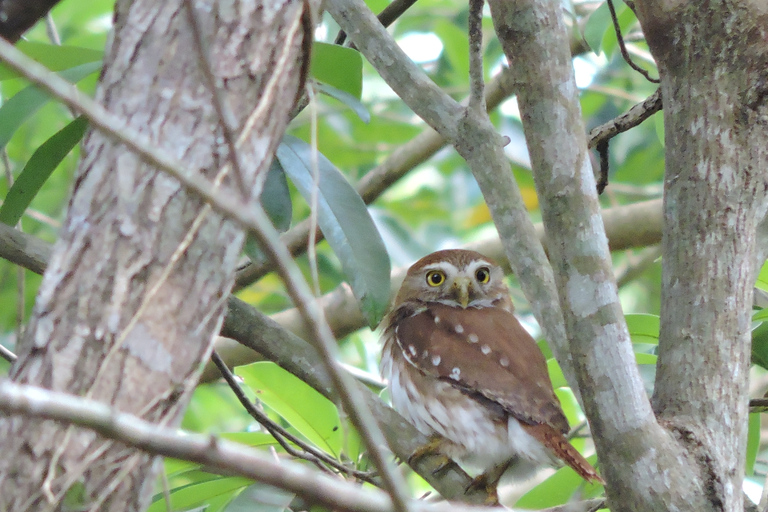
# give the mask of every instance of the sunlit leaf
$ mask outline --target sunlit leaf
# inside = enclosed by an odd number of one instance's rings
[[[747,445],[745,465],[745,471],[747,475],[752,475],[754,472],[754,467],[760,445],[760,441],[761,413],[749,413]]]
[[[560,366],[556,359],[552,358],[547,361],[548,371],[552,384],[555,389],[568,386],[567,382]]]
[[[760,289],[764,291],[768,292],[768,260],[762,266],[758,275],[755,286]]]
[[[0,209],[0,221],[12,226],[16,224],[37,193],[54,170],[69,152],[79,143],[83,136],[88,123],[86,117],[79,117],[55,134],[39,147],[31,157],[9,191]]]
[[[659,339],[660,319],[658,315],[644,314],[628,314],[625,316],[630,336],[633,343],[644,343],[657,345]]]
[[[290,373],[271,362],[259,362],[244,366],[237,367],[235,371],[253,391],[259,400],[276,412],[312,443],[336,457],[340,454],[342,445],[342,434],[338,412],[334,404],[308,385]]]
[[[390,284],[390,263],[386,248],[365,204],[355,190],[329,160],[321,154],[317,154],[318,190],[318,224],[340,262],[355,295],[361,303],[361,309],[369,324],[375,327],[383,316],[389,304]],[[277,150],[277,156],[285,172],[309,204],[315,184],[313,176],[313,160],[311,147],[300,139],[286,135]]]
[[[351,95],[356,99],[360,99],[362,90],[362,57],[358,51],[337,45],[329,44],[315,41],[313,45],[310,72],[315,79]]]

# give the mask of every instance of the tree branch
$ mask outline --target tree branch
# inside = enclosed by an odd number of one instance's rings
[[[332,383],[317,351],[274,320],[258,312],[251,306],[230,295],[226,316],[222,328],[222,334],[238,341],[237,347],[246,351],[237,353],[249,362],[256,360],[260,355],[276,363],[301,379],[331,400],[337,399]],[[356,386],[371,409],[374,417],[380,424],[392,450],[402,460],[407,460],[414,451],[429,440],[425,437],[365,386],[355,382]],[[419,458],[413,469],[418,473],[447,499],[461,499],[465,503],[485,504],[488,495],[483,489],[473,488],[470,493],[464,494],[472,480],[458,465],[452,463],[443,470],[439,455]],[[18,264],[21,262],[8,257],[16,254],[5,250],[8,240],[22,239],[25,245],[37,245],[43,253],[49,245],[30,235],[21,233],[10,236],[2,229],[4,225],[0,223],[0,256]],[[220,375],[215,365],[209,365],[211,369],[202,376],[203,381],[216,378]],[[355,299],[350,295],[350,301],[355,312],[360,315]],[[297,316],[297,320],[304,330],[304,322]],[[229,350],[231,346],[225,345],[224,350]],[[45,260],[40,271],[44,271]],[[226,359],[231,360],[231,356],[225,355]]]
[[[5,380],[0,382],[0,409],[7,414],[21,414],[70,423],[89,428],[107,438],[116,440],[149,453],[186,460],[203,464],[209,469],[225,475],[237,475],[249,478],[293,492],[309,501],[337,510],[352,512],[393,512],[397,510],[387,494],[376,489],[364,488],[326,475],[301,464],[286,460],[276,462],[273,457],[259,450],[208,435],[181,433],[118,411],[102,403]],[[412,502],[408,505],[418,512],[453,512],[457,506],[448,503],[428,504],[421,502]],[[489,508],[462,506],[459,510],[480,512]]]
[[[542,246],[538,240],[518,187],[503,151],[503,140],[495,130],[487,115],[464,108],[441,90],[407,57],[387,32],[381,26],[362,0],[334,0],[327,3],[327,9],[385,81],[411,109],[450,142],[468,163],[488,205],[504,246],[506,255],[520,281],[534,313],[574,392],[578,395],[578,388],[568,350],[563,321],[554,280]]]
[[[687,459],[679,444],[657,423],[644,389],[621,308],[596,192],[596,184],[588,153],[578,96],[561,9],[557,2],[548,2],[489,0],[496,31],[519,84],[518,99],[548,241],[548,248],[561,296],[561,303],[586,413],[590,423],[610,498],[618,503],[633,502],[632,510],[659,509],[666,499],[654,496],[659,488],[672,488],[683,494],[695,495],[685,469],[671,471],[673,467],[686,468]],[[621,494],[629,485],[631,481],[632,493]]]
[[[127,146],[143,160],[174,177],[190,192],[201,198],[215,210],[233,220],[253,235],[274,265],[317,345],[338,391],[340,401],[365,443],[372,461],[378,470],[399,511],[407,512],[406,495],[401,476],[393,470],[382,449],[385,444],[384,437],[373,420],[367,405],[352,385],[351,377],[341,370],[335,356],[337,349],[335,338],[300,271],[287,249],[280,241],[279,235],[259,203],[244,205],[238,194],[227,194],[217,190],[211,190],[209,181],[197,174],[188,171],[180,163],[152,144],[147,137],[125,124],[121,119],[108,112],[99,104],[83,95],[64,80],[24,55],[6,41],[0,39],[0,58],[24,77],[39,85],[63,102],[88,117],[92,126]]]

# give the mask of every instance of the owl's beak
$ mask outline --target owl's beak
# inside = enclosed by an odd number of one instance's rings
[[[457,277],[454,281],[453,286],[454,292],[458,301],[463,309],[465,309],[468,307],[469,299],[469,288],[471,285],[471,280],[466,277]]]

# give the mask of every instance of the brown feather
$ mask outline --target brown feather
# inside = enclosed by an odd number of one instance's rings
[[[562,434],[546,424],[532,425],[522,424],[524,430],[550,449],[554,454],[583,478],[589,482],[597,483],[605,485],[605,482],[591,465],[568,441]]]
[[[409,361],[425,373],[444,380],[469,392],[477,393],[499,404],[516,418],[527,423],[545,423],[562,432],[567,432],[569,427],[553,389],[543,354],[530,336],[511,312],[501,308],[464,309],[437,303],[425,303],[424,311],[402,319],[398,324],[397,340],[408,340],[401,348]]]

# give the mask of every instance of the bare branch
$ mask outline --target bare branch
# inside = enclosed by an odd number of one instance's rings
[[[396,20],[406,12],[410,7],[416,3],[416,0],[394,0],[381,11],[377,17],[382,25],[382,26],[387,27],[391,25]],[[346,39],[346,34],[342,29],[334,42],[336,44],[342,45]]]
[[[211,354],[212,360],[229,386],[248,413],[273,436],[278,443],[285,449],[288,454],[314,463],[319,469],[327,471],[326,465],[340,472],[371,483],[376,484],[369,473],[357,471],[342,464],[324,452],[308,444],[273,421],[253,403],[246,396],[233,374],[215,350]],[[301,451],[296,450],[290,443],[299,447]]]
[[[661,81],[657,78],[652,78],[646,70],[634,63],[626,47],[617,16],[613,2],[613,0],[607,0],[612,22],[622,56],[630,67],[644,76],[649,81],[653,83],[658,83]]]
[[[1,357],[10,363],[14,363],[16,361],[17,357],[13,352],[6,348],[2,345],[0,345],[0,357]]]
[[[376,489],[364,488],[324,474],[289,460],[277,462],[269,455],[256,449],[208,435],[181,433],[118,411],[102,403],[26,385],[19,385],[7,380],[0,382],[0,409],[7,414],[21,414],[70,423],[89,428],[110,439],[116,440],[150,453],[204,464],[207,469],[227,475],[238,475],[291,491],[308,500],[336,510],[351,512],[394,512],[396,508],[387,494]],[[412,508],[421,512],[456,512],[456,506],[448,503],[429,504],[414,501]],[[486,508],[463,506],[460,510],[480,512],[490,510]]]
[[[335,339],[298,268],[260,204],[244,205],[241,200],[234,200],[231,194],[210,190],[210,183],[199,175],[189,172],[177,161],[150,143],[148,139],[79,91],[61,78],[47,71],[44,67],[30,59],[4,40],[0,40],[0,58],[19,73],[42,87],[63,102],[88,117],[93,127],[123,143],[148,163],[176,178],[190,192],[205,200],[213,209],[237,222],[257,239],[265,253],[273,262],[291,297],[311,331],[337,389],[344,408],[366,444],[372,461],[379,471],[400,512],[407,510],[405,489],[401,476],[393,470],[382,449],[385,444],[384,437],[373,420],[367,405],[359,394],[352,386],[352,378],[340,369],[335,355],[337,350]]]
[[[589,133],[588,147],[592,148],[602,141],[612,138],[640,124],[654,114],[662,109],[661,89],[659,88],[650,96],[644,101],[633,106],[625,113],[618,116],[614,119],[610,121],[592,129]]]
[[[241,162],[240,154],[237,148],[237,137],[235,132],[237,123],[236,118],[226,101],[224,91],[214,75],[210,58],[210,49],[203,35],[200,22],[191,0],[184,0],[184,8],[186,9],[201,72],[205,78],[208,88],[212,95],[212,102],[219,118],[223,133],[229,152],[229,159],[234,171],[234,175],[240,197],[247,199],[251,197],[251,187],[247,187],[244,178],[245,174]],[[258,182],[258,175],[254,181]]]
[[[482,12],[484,4],[484,0],[469,0],[469,7],[468,29],[469,35],[469,63],[470,85],[469,108],[481,113],[485,113],[486,108],[484,101],[483,56]]]
[[[468,163],[488,205],[504,246],[506,256],[517,274],[534,313],[574,392],[578,395],[578,388],[569,354],[562,315],[552,272],[541,244],[537,239],[530,217],[524,205],[519,188],[509,168],[509,163],[503,151],[504,141],[496,131],[486,114],[465,109],[441,90],[406,56],[388,33],[381,26],[362,0],[334,0],[327,3],[327,9],[385,81],[412,110],[455,146],[457,151]]]

